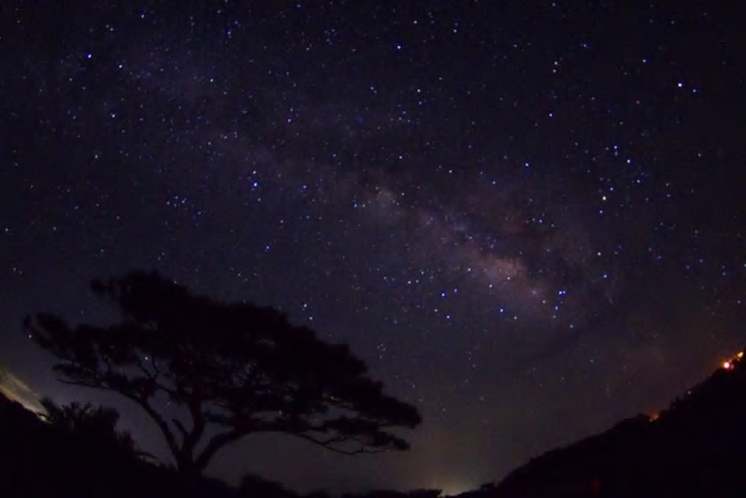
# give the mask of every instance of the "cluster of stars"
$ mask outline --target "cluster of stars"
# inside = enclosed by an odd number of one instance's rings
[[[577,397],[596,391],[609,401],[605,414],[635,411],[623,403],[648,402],[653,393],[640,391],[642,372],[659,366],[672,384],[682,378],[668,360],[671,342],[712,355],[735,340],[731,327],[743,313],[743,207],[733,168],[741,157],[733,109],[737,93],[728,81],[739,81],[724,13],[714,6],[585,5],[562,2],[530,7],[473,0],[456,5],[403,3],[393,7],[373,2],[276,3],[269,6],[222,2],[201,9],[101,4],[73,16],[45,16],[16,1],[9,6],[0,62],[8,77],[0,88],[6,132],[0,187],[7,206],[0,214],[0,269],[7,281],[0,317],[10,330],[23,314],[51,303],[61,312],[88,307],[83,282],[136,267],[154,267],[204,293],[279,307],[331,340],[349,342],[393,390],[421,403],[425,418],[440,432],[462,418],[486,433],[502,426],[534,432],[507,412],[522,409],[542,427],[552,421],[547,405],[569,414]],[[494,438],[485,437],[469,460],[488,478],[485,462],[499,461],[500,473],[514,464]],[[540,431],[513,447],[511,455],[529,456],[529,448],[558,442]],[[8,335],[1,348],[29,358],[31,346]],[[590,429],[572,425],[563,441]]]

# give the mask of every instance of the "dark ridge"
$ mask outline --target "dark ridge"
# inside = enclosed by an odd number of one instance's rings
[[[656,414],[639,414],[618,423],[607,431],[536,457],[515,470],[500,482],[484,484],[480,489],[460,494],[458,498],[569,497],[599,496],[614,497],[731,497],[746,496],[746,480],[742,471],[746,465],[746,362],[742,362],[739,353],[705,380],[674,400],[668,408]],[[0,496],[61,497],[65,496],[110,497],[153,496],[298,498],[298,494],[277,483],[255,476],[246,476],[237,489],[214,479],[202,478],[195,482],[185,483],[172,468],[119,452],[98,442],[60,431],[20,405],[0,394]],[[440,490],[419,490],[404,492],[379,490],[345,497],[349,498],[408,497],[438,498]],[[311,493],[305,498],[328,498],[328,493]]]
[[[640,414],[622,421],[603,433],[589,437],[568,446],[552,450],[520,466],[497,484],[488,484],[478,490],[461,494],[461,498],[525,497],[542,496],[561,497],[568,496],[651,497],[688,496],[725,497],[746,496],[746,480],[743,473],[746,463],[746,365],[741,361],[742,353],[738,353],[704,381],[674,400],[667,409],[655,414]]]

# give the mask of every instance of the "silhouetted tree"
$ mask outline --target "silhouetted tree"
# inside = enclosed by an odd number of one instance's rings
[[[190,293],[187,289],[154,273],[133,271],[120,278],[92,282],[91,291],[113,304],[122,317],[118,323],[106,326],[84,324],[72,327],[58,316],[42,313],[24,319],[25,327],[39,346],[63,361],[54,367],[64,383],[116,392],[140,406],[160,429],[181,473],[193,476],[199,475],[219,449],[253,432],[276,432],[292,435],[340,453],[353,454],[408,449],[408,443],[390,430],[400,427],[413,428],[422,421],[416,408],[382,392],[382,384],[368,377],[366,363],[352,355],[347,346],[324,343],[307,327],[291,325],[282,312],[244,302],[226,303]],[[182,408],[180,413],[165,408],[161,400]]]
[[[49,398],[44,397],[40,401],[45,411],[39,414],[42,419],[50,424],[55,428],[89,445],[97,445],[124,455],[130,456],[154,458],[151,454],[138,449],[137,444],[128,432],[118,430],[117,426],[120,415],[115,409],[107,407],[95,407],[88,403],[83,405],[76,402],[66,405],[59,405]]]

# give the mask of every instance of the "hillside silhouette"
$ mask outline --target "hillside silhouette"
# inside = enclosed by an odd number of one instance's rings
[[[727,361],[706,380],[688,390],[659,413],[638,415],[621,421],[605,432],[548,452],[530,461],[512,472],[497,484],[487,484],[479,490],[463,493],[460,498],[534,497],[539,496],[562,497],[600,496],[619,497],[669,497],[673,496],[720,497],[746,496],[746,482],[743,471],[746,466],[746,364],[742,352]]]
[[[729,497],[746,496],[746,483],[742,471],[746,462],[746,365],[740,352],[701,383],[693,387],[674,400],[667,409],[655,414],[641,414],[621,421],[605,432],[538,456],[511,473],[500,482],[485,484],[480,489],[460,494],[459,498],[624,496],[655,497],[683,496]],[[125,452],[113,445],[72,432],[43,421],[35,414],[0,393],[0,496],[60,497],[65,496],[99,497],[159,496],[291,498],[301,496],[277,483],[255,476],[246,476],[237,489],[216,480],[203,477],[196,481],[186,481],[172,468],[138,456],[136,451]],[[407,492],[381,490],[360,494],[345,494],[345,498],[399,497],[439,497],[439,490],[418,490]],[[327,498],[326,492],[309,493],[306,498]]]

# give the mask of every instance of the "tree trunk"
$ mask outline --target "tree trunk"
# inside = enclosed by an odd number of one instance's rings
[[[198,480],[202,473],[203,469],[199,468],[199,467],[193,459],[185,456],[177,458],[177,470],[178,474],[188,481],[194,481]]]

